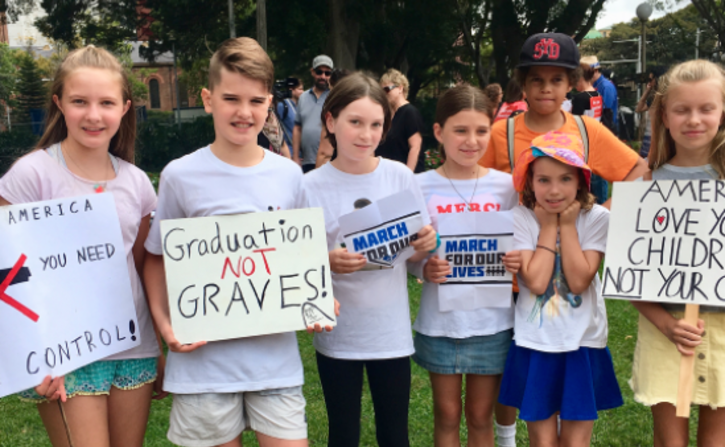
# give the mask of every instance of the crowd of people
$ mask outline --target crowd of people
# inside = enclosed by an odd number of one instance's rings
[[[598,412],[624,404],[607,344],[608,322],[598,272],[606,247],[609,212],[592,194],[597,176],[604,182],[662,179],[722,179],[725,175],[723,112],[725,97],[725,71],[713,63],[697,60],[675,66],[659,82],[651,107],[652,124],[648,163],[617,138],[600,120],[616,107],[595,62],[583,60],[573,39],[560,33],[531,35],[524,43],[512,84],[484,91],[464,83],[446,90],[438,100],[433,131],[445,160],[438,169],[422,172],[422,119],[407,99],[409,83],[401,72],[390,69],[378,81],[360,72],[335,74],[332,58],[320,54],[312,63],[313,86],[306,91],[296,78],[285,83],[292,94],[275,106],[284,130],[266,133],[269,146],[286,147],[289,160],[258,144],[259,135],[269,122],[275,71],[267,53],[251,38],[226,40],[210,59],[208,87],[202,90],[203,107],[214,117],[215,139],[207,146],[169,163],[162,173],[157,197],[147,175],[133,165],[135,126],[131,89],[123,67],[109,52],[90,46],[70,52],[54,77],[47,128],[36,149],[18,160],[0,182],[0,206],[99,192],[112,194],[116,200],[142,340],[138,347],[59,377],[49,377],[20,396],[36,404],[53,446],[67,446],[67,424],[75,446],[142,446],[152,398],[174,394],[167,438],[177,445],[239,447],[242,430],[253,429],[262,447],[308,446],[302,364],[294,332],[214,342],[179,343],[170,322],[160,227],[162,220],[313,207],[323,208],[334,294],[339,304],[336,328],[311,327],[329,425],[328,446],[357,446],[360,442],[362,386],[366,374],[372,396],[378,445],[385,447],[407,446],[412,360],[429,372],[433,394],[435,446],[460,446],[459,427],[465,415],[469,446],[515,446],[517,417],[525,421],[532,446],[589,446]],[[652,408],[655,447],[688,446],[688,420],[675,416],[679,354],[692,355],[704,380],[694,383],[693,403],[699,407],[698,446],[722,447],[725,434],[725,311],[707,308],[696,326],[685,323],[681,307],[638,302],[639,330],[631,383],[637,401]],[[441,311],[438,290],[452,272],[449,262],[434,255],[441,242],[437,227],[442,214],[513,211],[514,247],[502,257],[506,269],[518,278],[512,292],[497,298],[502,306]],[[388,269],[367,269],[365,256],[345,249],[338,218],[353,211],[362,197],[371,203],[406,189],[415,195],[425,225],[411,244],[416,252],[407,262]],[[407,281],[410,272],[424,281],[419,314],[411,328]],[[580,91],[572,100],[572,114],[561,110],[571,88]],[[64,416],[55,401],[63,401]]]

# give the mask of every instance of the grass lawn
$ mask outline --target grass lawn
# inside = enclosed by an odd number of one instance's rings
[[[652,446],[652,422],[649,409],[635,402],[627,382],[631,373],[631,363],[636,339],[637,313],[628,302],[607,300],[609,318],[609,346],[613,356],[617,375],[624,397],[624,406],[614,410],[600,413],[600,418],[595,424],[592,446]],[[16,397],[0,398],[0,447],[51,446],[34,405],[21,403]],[[309,334],[299,333],[298,338],[305,369],[305,385],[304,390],[307,401],[307,415],[309,426],[310,446],[326,446],[327,421],[322,392],[317,373],[314,351]],[[426,371],[413,364],[413,371],[409,422],[411,445],[416,447],[433,446],[433,422],[431,389]],[[150,447],[171,446],[166,437],[171,398],[153,404],[145,444]],[[371,399],[367,390],[363,399],[362,446],[375,446],[374,419]],[[410,280],[409,285],[412,316],[417,313],[421,287],[415,280]],[[518,421],[517,446],[529,445],[525,423]],[[244,446],[258,446],[252,433],[244,433]],[[691,419],[692,428],[696,423],[696,412]],[[460,429],[465,443],[465,425]]]

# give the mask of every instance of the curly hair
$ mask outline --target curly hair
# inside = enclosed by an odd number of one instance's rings
[[[403,97],[407,98],[409,90],[409,82],[407,78],[404,74],[399,71],[395,69],[389,69],[380,79],[380,83],[389,82],[401,88],[402,89]]]

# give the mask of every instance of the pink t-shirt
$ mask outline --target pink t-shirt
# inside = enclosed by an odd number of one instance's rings
[[[152,185],[145,173],[133,165],[115,158],[116,178],[106,183],[106,191],[113,194],[121,227],[131,284],[140,331],[141,344],[137,347],[106,358],[106,360],[134,359],[156,357],[160,353],[147,303],[139,275],[136,270],[132,251],[139,229],[140,220],[151,213],[156,208],[156,195]],[[59,154],[59,145],[55,144],[47,150],[37,150],[19,159],[0,180],[0,196],[12,204],[17,204],[83,195],[93,193],[93,187],[96,183],[77,176],[68,170]]]

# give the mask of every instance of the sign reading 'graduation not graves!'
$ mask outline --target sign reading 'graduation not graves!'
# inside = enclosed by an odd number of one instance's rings
[[[510,307],[512,302],[512,285],[513,275],[504,268],[503,257],[513,244],[513,216],[511,211],[498,212],[441,214],[437,217],[441,243],[437,253],[439,257],[448,261],[452,272],[438,290],[440,311],[444,312],[454,310],[471,310],[484,307]]]
[[[368,199],[360,198],[354,204],[356,212],[341,216],[339,220],[341,232],[348,251],[363,254],[366,258],[369,265],[385,268],[391,268],[411,257],[415,250],[410,244],[417,239],[417,234],[423,227],[423,220],[420,209],[421,205],[410,190],[405,190],[372,203]]]
[[[100,359],[132,348],[140,343],[137,320],[120,226],[112,194],[93,195],[0,207],[0,339],[4,340],[0,353],[0,397],[37,386],[47,375],[60,376]]]
[[[161,222],[161,228],[171,321],[176,338],[183,343],[221,340],[301,330],[315,323],[332,326],[336,324],[323,213],[321,209],[304,209],[299,210],[167,220]]]
[[[725,306],[725,182],[713,180],[692,180],[615,183],[610,220],[604,270],[602,280],[603,297],[677,304],[693,304]]]

